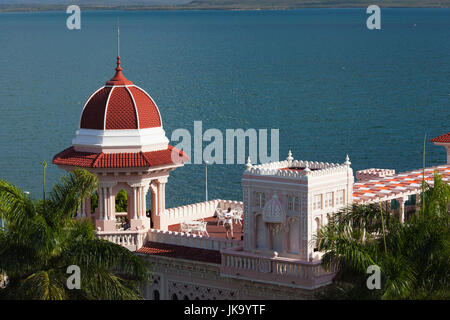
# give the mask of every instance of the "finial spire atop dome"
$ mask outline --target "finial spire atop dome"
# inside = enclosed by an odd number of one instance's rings
[[[120,57],[120,35],[119,20],[119,16],[117,19],[117,50],[118,54],[117,52],[118,57]]]
[[[122,70],[123,70],[121,66],[120,56],[118,56],[117,59],[117,64],[116,69],[115,67],[116,72],[113,78],[112,78],[107,82],[105,83],[108,85],[131,85],[132,83],[131,81],[127,80],[123,74],[122,75]]]
[[[131,81],[127,80],[123,74],[122,75],[122,70],[120,58],[120,34],[119,23],[119,19],[118,17],[117,24],[117,64],[116,69],[115,67],[116,72],[113,78],[111,78],[107,83],[106,81],[106,85],[131,85],[132,83]]]

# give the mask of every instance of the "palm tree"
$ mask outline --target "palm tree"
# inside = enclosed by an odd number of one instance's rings
[[[420,210],[414,213],[407,222],[401,224],[397,218],[384,211],[379,205],[354,205],[335,214],[317,235],[318,249],[325,252],[322,265],[328,270],[338,270],[335,285],[330,287],[322,297],[330,298],[377,299],[450,299],[450,241],[449,220],[450,186],[435,173],[433,188],[425,183]],[[366,287],[367,269],[369,265],[377,265],[381,271],[383,285],[380,290],[370,290]]]
[[[4,180],[0,180],[0,216],[6,223],[6,227],[0,231],[0,273],[7,274],[8,282],[6,288],[0,290],[0,298],[9,299],[142,299],[138,289],[139,284],[149,280],[148,266],[137,256],[125,248],[110,242],[96,238],[92,223],[89,219],[79,220],[73,219],[83,199],[91,195],[97,187],[96,176],[82,169],[76,169],[57,183],[45,201],[32,199],[19,188]],[[79,266],[81,273],[81,288],[70,290],[66,285],[69,275],[67,271],[70,265]]]

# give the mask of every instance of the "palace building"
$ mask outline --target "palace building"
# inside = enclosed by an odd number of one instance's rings
[[[349,157],[343,157],[343,163],[335,163],[295,160],[290,151],[285,161],[253,165],[249,160],[242,176],[243,202],[219,199],[172,208],[165,208],[165,188],[171,171],[182,167],[189,159],[185,153],[171,146],[164,130],[161,113],[152,97],[145,91],[126,79],[122,72],[120,57],[117,57],[116,75],[89,97],[82,110],[79,125],[71,146],[54,156],[53,163],[62,169],[70,171],[77,167],[83,168],[98,176],[98,207],[91,211],[91,199],[85,199],[76,218],[90,218],[95,225],[97,236],[126,247],[152,264],[153,280],[142,288],[146,299],[183,299],[196,300],[221,299],[313,299],[317,291],[331,283],[335,273],[321,269],[322,253],[317,251],[313,237],[334,212],[354,203],[382,203],[393,208],[401,221],[407,220],[408,212],[415,208],[423,177],[432,184],[434,172],[438,171],[446,182],[450,180],[450,132],[430,141],[447,149],[447,164],[396,174],[394,170],[373,168],[356,172],[356,182]],[[223,214],[228,208],[232,209],[234,238],[226,239]],[[127,212],[115,212],[115,197],[122,188],[127,193]],[[148,191],[151,198],[151,216],[146,215]]]

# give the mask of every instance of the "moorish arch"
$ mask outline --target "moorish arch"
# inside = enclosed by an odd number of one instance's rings
[[[288,252],[291,254],[299,254],[300,244],[300,232],[299,219],[296,217],[289,217],[287,221],[288,221]]]

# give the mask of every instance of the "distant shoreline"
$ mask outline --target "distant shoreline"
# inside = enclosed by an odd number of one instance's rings
[[[204,11],[209,10],[232,11],[268,11],[285,10],[308,9],[320,9],[324,8],[333,9],[347,9],[366,8],[368,5],[358,4],[326,5],[325,3],[324,5],[304,6],[299,5],[294,7],[277,6],[245,7],[219,6],[193,6],[185,5],[163,6],[104,6],[100,5],[96,6],[90,5],[80,5],[80,9],[89,11],[104,10],[138,11]],[[34,6],[30,5],[25,6],[9,5],[0,5],[0,12],[9,12],[13,13],[28,12],[59,11],[65,11],[68,5],[38,5]],[[381,8],[450,8],[450,5],[425,5],[421,6],[415,5],[410,6],[390,4],[383,4]]]

